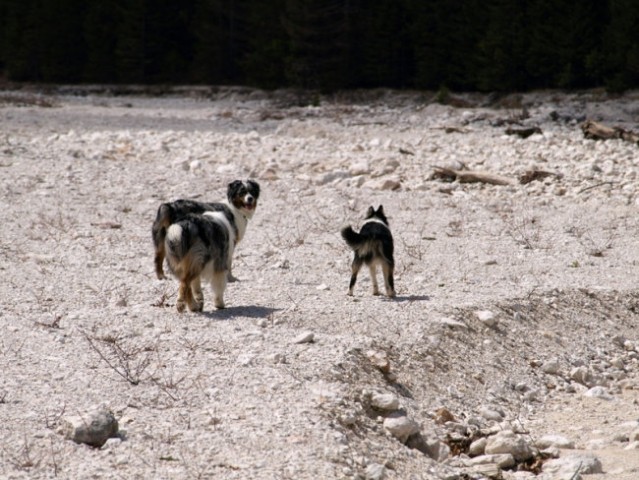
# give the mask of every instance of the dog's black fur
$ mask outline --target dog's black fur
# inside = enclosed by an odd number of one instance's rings
[[[204,301],[201,286],[201,278],[211,281],[214,293],[214,301],[216,308],[224,308],[224,293],[226,285],[236,238],[235,230],[225,211],[207,211],[201,214],[188,214],[177,222],[170,225],[167,231],[165,241],[165,248],[167,263],[171,271],[180,281],[177,303],[177,308],[181,313],[187,305],[191,311],[202,311]]]
[[[163,269],[163,265],[165,257],[165,239],[169,226],[182,220],[191,214],[202,214],[206,212],[223,212],[235,231],[235,242],[237,243],[243,238],[246,225],[240,217],[240,223],[244,223],[243,228],[235,221],[236,213],[240,213],[246,220],[251,218],[256,208],[260,193],[260,187],[258,183],[252,180],[243,181],[235,180],[227,185],[227,202],[201,202],[193,200],[183,199],[161,204],[152,227],[152,234],[155,250],[155,271],[158,279],[166,278]],[[229,265],[229,280],[235,280]]]
[[[376,266],[380,263],[383,273],[386,293],[388,297],[395,297],[394,278],[394,247],[393,238],[382,205],[376,210],[371,206],[368,210],[362,227],[359,233],[355,232],[350,225],[341,230],[341,235],[348,245],[354,252],[354,257],[352,263],[352,272],[348,294],[352,295],[359,271],[364,263],[369,267],[373,288],[373,295],[380,295],[376,274]]]

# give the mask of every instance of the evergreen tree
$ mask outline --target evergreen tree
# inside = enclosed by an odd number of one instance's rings
[[[240,64],[244,56],[246,37],[246,13],[245,8],[247,0],[197,0],[194,9],[192,28],[194,35],[194,55],[191,68],[192,76],[197,82],[220,83],[242,83]]]
[[[554,87],[569,88],[588,86],[587,71],[587,59],[596,48],[601,35],[602,5],[598,0],[584,0],[577,2],[570,0],[536,0],[531,2],[530,13],[531,28],[530,35],[530,44],[528,52],[527,68],[533,87],[550,88]]]
[[[527,84],[526,55],[528,44],[527,30],[528,25],[527,6],[530,3],[526,0],[491,0],[486,6],[489,18],[487,28],[483,37],[479,43],[477,51],[478,67],[478,80],[477,87],[481,90],[489,91],[494,90],[503,91],[524,90]]]
[[[476,51],[485,30],[488,18],[484,10],[485,2],[477,0],[453,0],[447,3],[435,0],[411,0],[414,21],[412,25],[415,52],[416,84],[417,88],[439,88],[443,86],[459,90],[476,88],[478,81],[477,77],[478,61]]]
[[[399,88],[409,86],[412,81],[413,72],[411,56],[412,52],[408,13],[404,3],[396,0],[379,0],[373,9],[367,1],[351,2],[354,32],[349,41],[350,49],[350,68],[351,86],[366,87],[386,87]]]
[[[117,17],[116,34],[115,61],[117,73],[117,80],[124,83],[144,83],[147,79],[147,61],[146,48],[148,29],[146,18],[146,0],[116,0],[116,11]]]
[[[3,0],[5,7],[5,16],[6,22],[1,31],[6,47],[4,54],[4,65],[6,76],[10,79],[16,81],[36,81],[41,80],[40,61],[40,54],[38,36],[40,16],[38,14],[40,2],[36,0]]]
[[[85,81],[96,82],[113,82],[117,80],[116,57],[117,35],[116,31],[117,19],[115,0],[102,0],[102,1],[88,3],[83,28],[86,45],[86,60],[83,77]]]
[[[43,0],[37,10],[32,10],[31,14],[35,16],[34,23],[38,25],[39,67],[42,80],[48,82],[76,82],[81,80],[86,55],[83,36],[83,22],[85,1],[80,0]]]
[[[639,3],[633,0],[610,0],[610,20],[605,32],[600,55],[593,58],[595,64],[602,65],[602,75],[609,90],[617,92],[632,88],[639,87],[639,28]]]
[[[285,67],[285,61],[289,54],[289,48],[288,37],[284,28],[283,17],[286,0],[251,0],[248,8],[246,54],[241,61],[245,78],[248,84],[254,85],[264,88],[277,88],[286,84]]]
[[[331,91],[345,86],[348,82],[348,43],[350,25],[348,0],[286,0],[284,23],[289,38],[290,54],[286,61],[286,75],[290,84],[298,87]]]

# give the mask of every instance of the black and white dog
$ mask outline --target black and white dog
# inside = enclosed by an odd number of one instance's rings
[[[201,288],[201,277],[211,282],[214,292],[214,303],[217,308],[224,308],[223,298],[227,280],[231,275],[232,258],[235,246],[244,236],[248,222],[255,212],[260,191],[259,185],[251,180],[244,182],[238,180],[229,184],[227,192],[228,201],[221,203],[206,203],[183,200],[162,204],[159,209],[152,230],[156,251],[155,263],[157,278],[164,278],[162,267],[164,256],[171,271],[180,281],[177,303],[177,308],[181,313],[187,305],[191,311],[203,311],[203,296]]]
[[[372,206],[368,209],[365,220],[359,233],[355,232],[349,225],[341,230],[341,234],[348,245],[354,252],[354,258],[352,262],[352,274],[348,294],[352,295],[359,271],[364,263],[369,267],[373,288],[373,295],[380,295],[376,274],[376,266],[381,264],[387,297],[395,297],[394,280],[394,244],[388,221],[384,213],[383,206],[380,205],[376,211]]]
[[[234,230],[236,244],[243,238],[249,219],[254,215],[260,193],[260,187],[257,182],[250,180],[245,181],[235,180],[227,186],[227,202],[201,202],[193,200],[183,199],[161,204],[152,227],[152,234],[155,250],[155,269],[158,280],[166,278],[163,269],[163,265],[165,257],[165,238],[170,225],[182,220],[189,214],[202,214],[206,212],[224,212]],[[229,281],[235,281],[229,264]]]

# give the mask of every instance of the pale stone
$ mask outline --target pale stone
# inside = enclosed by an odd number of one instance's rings
[[[405,443],[410,436],[419,432],[419,425],[414,421],[403,415],[399,415],[395,416],[390,416],[384,419],[383,425],[386,430],[403,443]]]
[[[558,476],[568,473],[573,474],[577,473],[582,474],[590,474],[603,473],[602,465],[599,459],[593,455],[582,453],[576,453],[563,457],[547,461],[543,466],[543,473],[549,473]]]
[[[393,411],[399,409],[399,402],[397,398],[392,394],[388,393],[373,393],[371,397],[371,406],[376,409],[386,411]]]
[[[523,437],[517,435],[511,431],[506,430],[500,432],[497,434],[488,438],[487,444],[485,450],[485,454],[511,454],[517,462],[525,461],[533,457],[534,453],[531,447]]]
[[[553,446],[558,448],[569,449],[575,449],[575,443],[567,438],[563,436],[559,435],[555,435],[549,434],[541,437],[535,442],[535,446],[541,449],[545,449]]]
[[[309,331],[302,333],[296,337],[293,341],[293,343],[300,344],[308,343],[312,343],[314,340],[314,333]]]
[[[83,443],[98,448],[104,445],[108,439],[117,435],[118,431],[118,423],[112,412],[102,409],[97,409],[83,416],[73,416],[62,419],[62,427],[65,437],[77,443]]]

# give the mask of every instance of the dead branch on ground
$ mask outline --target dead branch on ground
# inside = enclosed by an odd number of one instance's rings
[[[495,174],[489,172],[466,170],[459,170],[446,167],[439,167],[435,166],[434,171],[433,178],[438,179],[442,179],[446,181],[453,181],[457,180],[460,183],[483,183],[495,185],[511,185],[515,182],[511,178]]]
[[[639,133],[624,129],[618,126],[612,127],[590,120],[586,120],[581,126],[584,136],[589,139],[599,140],[620,139],[639,145]]]

